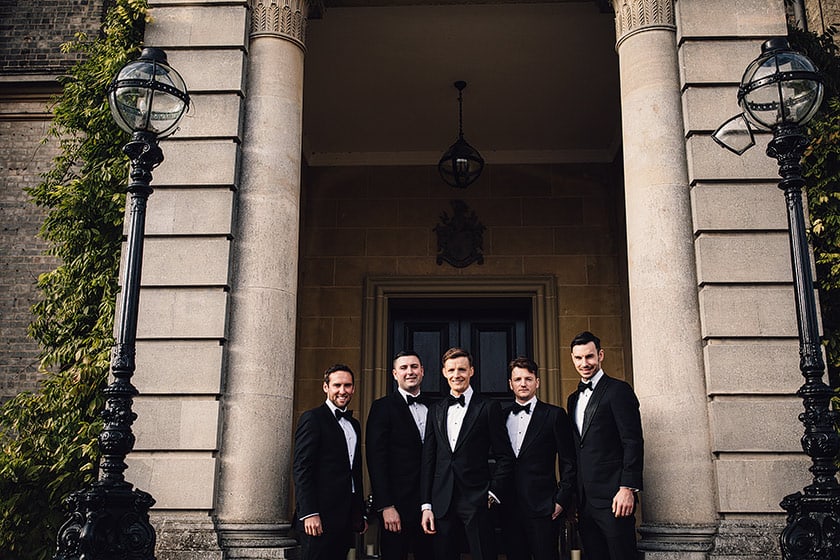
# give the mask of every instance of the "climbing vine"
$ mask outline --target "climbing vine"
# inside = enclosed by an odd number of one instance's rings
[[[52,124],[46,141],[56,142],[60,150],[39,184],[28,191],[33,201],[47,212],[40,232],[59,265],[37,279],[42,298],[33,308],[34,319],[28,333],[40,344],[43,381],[37,392],[20,394],[0,407],[0,558],[11,560],[40,560],[52,557],[59,528],[67,516],[62,501],[68,494],[96,481],[98,456],[96,437],[101,429],[99,414],[105,402],[102,396],[109,367],[118,279],[119,260],[128,166],[120,148],[128,138],[112,121],[104,91],[119,68],[139,53],[147,11],[146,0],[112,0],[105,14],[100,33],[94,38],[80,33],[61,50],[80,54],[80,61],[60,80],[63,92],[54,99]]]
[[[821,110],[809,125],[810,143],[803,160],[811,228],[809,232],[816,266],[816,284],[819,292],[824,344],[826,349],[828,375],[830,383],[835,389],[840,387],[840,50],[834,40],[835,29],[831,27],[822,35],[791,28],[790,35],[792,45],[800,50],[813,60],[821,72],[825,87],[825,100]]]

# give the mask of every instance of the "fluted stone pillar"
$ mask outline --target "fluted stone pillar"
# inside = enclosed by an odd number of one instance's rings
[[[704,370],[686,153],[681,102],[673,5],[672,0],[613,0],[616,17],[621,87],[630,304],[634,385],[640,401],[645,439],[645,465],[640,548],[648,559],[705,559],[716,534],[717,514]]]
[[[237,193],[232,265],[231,308],[225,379],[222,402],[223,415],[216,517],[217,529],[226,558],[288,558],[296,542],[288,537],[295,349],[295,330],[299,223],[304,44],[307,0],[252,0],[240,188]]]

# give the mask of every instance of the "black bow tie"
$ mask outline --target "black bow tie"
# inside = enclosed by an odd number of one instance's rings
[[[423,399],[420,395],[416,396],[416,397],[412,395],[407,395],[406,397],[407,399],[407,403],[409,406],[416,403],[419,404],[424,404]]]
[[[519,413],[524,411],[526,414],[530,414],[530,403],[525,405],[521,405],[515,402],[514,402],[511,409],[511,413],[515,415]]]
[[[578,391],[582,393],[584,391],[588,389],[588,390],[592,390],[592,383],[590,382],[586,382],[586,383],[581,381],[578,385]]]
[[[448,405],[451,406],[458,404],[463,407],[465,404],[465,395],[461,394],[458,398],[450,394],[447,399]]]
[[[343,417],[344,418],[349,421],[352,417],[353,413],[352,410],[349,410],[343,411],[339,409],[336,409],[335,412],[336,419],[340,421]]]

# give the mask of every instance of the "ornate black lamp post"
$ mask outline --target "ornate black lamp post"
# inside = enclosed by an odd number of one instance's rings
[[[124,65],[108,89],[108,98],[112,114],[120,127],[133,135],[122,151],[131,159],[130,180],[127,190],[130,195],[130,210],[126,259],[115,345],[112,352],[111,370],[114,380],[105,390],[107,401],[103,411],[104,427],[98,438],[101,454],[100,479],[87,489],[73,493],[66,501],[71,514],[59,531],[55,560],[154,560],[155,532],[149,520],[148,511],[155,501],[148,493],[135,489],[125,480],[126,456],[132,450],[135,439],[130,427],[137,416],[131,409],[133,398],[138,392],[130,381],[135,369],[135,350],[146,204],[151,192],[151,171],[164,160],[157,140],[174,132],[190,101],[183,80],[167,63],[165,54],[161,49],[145,48],[138,60]]]
[[[786,496],[780,506],[787,511],[787,523],[780,536],[781,551],[785,560],[816,560],[840,558],[840,488],[836,476],[838,469],[834,462],[840,447],[840,439],[835,428],[837,414],[830,409],[831,389],[822,381],[825,368],[820,345],[816,304],[802,200],[803,177],[800,162],[808,142],[802,128],[818,111],[823,95],[823,85],[814,65],[806,56],[791,50],[786,39],[773,39],[763,43],[761,55],[747,67],[739,87],[738,102],[745,113],[729,120],[715,132],[714,138],[718,143],[740,155],[754,143],[750,124],[773,133],[766,154],[778,160],[780,179],[779,187],[784,193],[787,207],[794,289],[800,346],[800,370],[806,381],[797,393],[803,400],[805,410],[799,417],[806,429],[801,440],[803,450],[812,460],[813,481],[800,492]]]

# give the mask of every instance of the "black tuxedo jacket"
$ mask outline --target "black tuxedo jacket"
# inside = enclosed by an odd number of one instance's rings
[[[366,425],[366,455],[372,490],[374,507],[378,511],[389,506],[395,506],[402,516],[410,513],[414,516],[419,516],[420,506],[420,469],[422,449],[421,436],[405,399],[397,390],[390,395],[375,400],[370,409]]]
[[[632,389],[627,383],[604,375],[597,384],[585,410],[582,429],[578,431],[574,419],[579,393],[574,391],[569,397],[567,403],[577,455],[577,483],[578,499],[583,500],[595,507],[606,508],[611,507],[612,500],[621,486],[642,490],[643,452],[643,442],[639,403]]]
[[[515,514],[531,517],[545,517],[553,514],[555,502],[562,505],[565,511],[569,509],[575,486],[575,451],[568,416],[562,408],[537,400],[518,455],[515,460],[513,484],[514,495],[512,499]],[[507,403],[503,408],[504,419],[508,418],[512,403]],[[559,483],[557,475],[559,469]]]
[[[303,530],[302,518],[316,513],[320,515],[324,531],[360,530],[363,521],[364,507],[362,480],[361,432],[359,423],[354,417],[350,420],[357,437],[352,468],[349,459],[345,434],[334,414],[326,404],[302,413],[296,430],[293,469],[296,505],[295,522],[298,529]]]
[[[447,400],[443,399],[431,407],[427,423],[421,468],[421,498],[423,503],[431,503],[435,517],[440,518],[448,513],[456,485],[461,496],[477,508],[487,508],[488,491],[492,492],[504,503],[513,467],[513,454],[507,434],[499,403],[473,392],[458,437],[454,450],[451,450],[447,435],[447,412],[449,408]],[[495,460],[492,470],[489,462]]]

